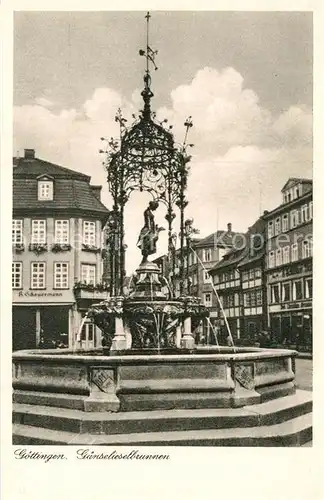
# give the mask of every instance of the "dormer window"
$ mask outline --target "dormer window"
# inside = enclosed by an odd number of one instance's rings
[[[53,179],[47,176],[42,176],[38,178],[38,200],[46,200],[48,201],[53,200]]]

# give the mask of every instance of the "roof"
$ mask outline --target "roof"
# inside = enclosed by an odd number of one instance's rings
[[[13,211],[30,211],[37,210],[45,212],[47,211],[66,210],[81,212],[93,213],[96,217],[106,218],[110,212],[95,194],[90,183],[90,177],[88,176],[42,160],[34,159],[35,160],[19,162],[18,166],[14,167],[13,182]],[[44,174],[52,177],[54,181],[54,200],[38,200],[38,183],[37,178]]]
[[[23,177],[21,178],[31,177],[33,178],[42,175],[47,175],[51,176],[55,178],[71,178],[78,179],[90,182],[91,177],[85,174],[63,167],[41,159],[37,158],[30,159],[22,158],[14,158],[13,175],[14,178]]]
[[[290,210],[292,208],[297,205],[301,204],[306,200],[313,197],[313,190],[309,190],[301,196],[290,201],[291,202],[281,204],[277,206],[277,207],[270,211],[265,211],[262,216],[263,219],[266,220],[273,217],[275,214]]]
[[[291,187],[298,183],[298,184],[301,183],[311,184],[313,183],[312,179],[300,178],[290,177],[292,178],[289,178],[283,187],[281,191],[281,192],[285,191],[288,187]]]
[[[219,231],[213,233],[206,237],[199,240],[195,243],[195,247],[198,248],[212,246],[218,245],[216,246],[221,247],[233,246],[233,244],[239,245],[240,239],[244,236],[243,233],[232,232],[219,230]]]
[[[249,229],[244,235],[239,233],[242,238],[234,242],[234,247],[210,270],[211,274],[229,266],[239,266],[249,264],[262,257],[265,250],[264,245],[264,228],[265,224],[262,218],[259,218]]]

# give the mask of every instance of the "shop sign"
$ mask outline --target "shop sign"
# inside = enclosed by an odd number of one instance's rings
[[[22,303],[46,303],[65,302],[74,303],[75,299],[73,293],[71,289],[61,290],[55,290],[51,289],[47,290],[39,290],[24,289],[20,290],[12,290],[12,302],[17,304]]]
[[[22,291],[18,292],[18,296],[21,297],[31,297],[35,298],[52,297],[62,297],[64,293],[60,292],[41,292],[35,291],[29,290],[31,291]]]

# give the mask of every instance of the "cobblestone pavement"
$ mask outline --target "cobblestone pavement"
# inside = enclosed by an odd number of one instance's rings
[[[313,365],[313,361],[310,359],[296,359],[296,378],[297,386],[301,389],[308,390],[312,390],[313,382],[312,384]]]

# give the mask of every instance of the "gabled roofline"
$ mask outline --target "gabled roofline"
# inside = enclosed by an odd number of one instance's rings
[[[308,183],[313,184],[313,179],[299,178],[292,177],[288,179],[285,184],[281,190],[282,193],[286,188],[287,185],[292,181],[296,183]]]

